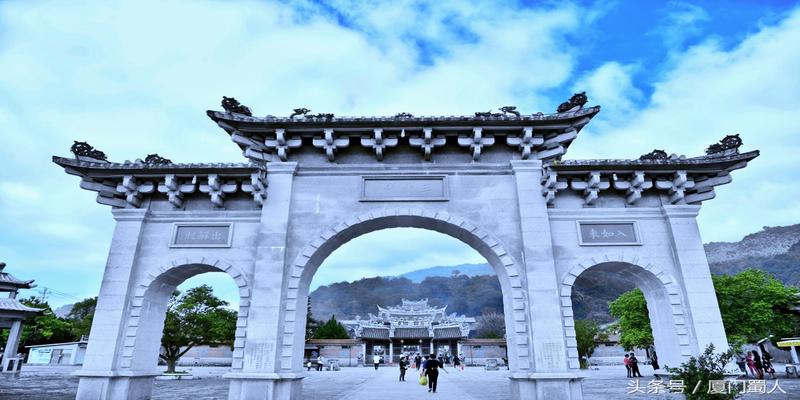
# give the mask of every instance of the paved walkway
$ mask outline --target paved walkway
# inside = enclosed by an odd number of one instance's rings
[[[407,382],[398,382],[398,369],[385,366],[377,371],[371,368],[345,368],[340,371],[310,371],[304,382],[303,398],[317,400],[409,400],[429,397],[444,400],[506,400],[511,397],[506,371],[484,371],[481,367],[467,368],[464,372],[448,369],[449,373],[440,373],[438,394],[429,394],[426,387],[418,385],[418,374],[412,370],[407,372]],[[21,377],[14,379],[0,379],[0,399],[39,400],[73,400],[76,392],[78,380],[68,374],[76,367],[33,367],[25,366]],[[184,381],[156,381],[154,385],[153,400],[189,399],[194,400],[223,400],[227,398],[228,382],[219,377],[228,368],[194,368],[191,372],[200,379]],[[630,381],[624,375],[622,367],[600,367],[600,369],[587,371],[588,375],[583,384],[584,399],[591,400],[652,399],[683,399],[679,394],[628,394]],[[760,395],[748,394],[743,399],[785,400],[800,399],[800,379],[779,377],[779,384],[786,394],[778,393]],[[646,376],[639,382],[644,389],[651,378]],[[775,381],[767,380],[767,389],[771,388]],[[645,376],[652,371],[642,370]]]

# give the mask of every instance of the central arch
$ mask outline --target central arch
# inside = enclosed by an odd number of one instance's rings
[[[305,307],[312,279],[323,261],[335,250],[345,243],[359,236],[378,230],[405,227],[427,229],[451,236],[469,245],[485,258],[494,270],[500,283],[503,298],[509,366],[510,371],[526,371],[532,368],[530,349],[530,332],[528,328],[529,311],[527,297],[523,289],[523,277],[516,261],[499,241],[485,230],[466,220],[444,211],[432,211],[417,209],[389,209],[360,215],[323,230],[304,247],[293,263],[284,301],[285,321],[283,348],[281,354],[281,370],[297,372],[302,371],[303,347],[306,318]]]

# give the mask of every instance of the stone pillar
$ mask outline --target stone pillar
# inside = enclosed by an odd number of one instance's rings
[[[800,365],[800,361],[798,358],[798,356],[796,346],[791,346],[789,351],[791,356],[792,362],[795,365]]]
[[[362,361],[363,365],[362,366],[367,364],[367,346],[366,342],[363,342],[362,345]]]
[[[302,357],[304,343],[301,331],[285,339],[283,333],[287,322],[283,319],[287,316],[282,303],[285,293],[290,290],[288,280],[283,278],[286,265],[286,247],[294,174],[297,166],[296,162],[273,162],[267,166],[267,179],[269,183],[268,197],[263,205],[257,244],[251,294],[246,327],[246,338],[242,356],[244,361],[240,369],[235,368],[223,377],[230,379],[229,400],[294,400],[301,399]],[[294,360],[298,353],[301,359]]]
[[[126,337],[126,328],[130,304],[134,288],[138,247],[147,211],[143,209],[113,209],[112,213],[116,223],[107,260],[83,365],[74,375],[80,377],[76,400],[142,399],[151,396],[153,377],[160,374],[155,364],[151,371],[130,370],[131,355],[122,355]]]
[[[393,343],[390,339],[389,346],[389,357],[387,361],[387,365],[392,364],[393,364],[394,349],[393,348]]]
[[[695,205],[674,205],[661,207],[671,235],[672,247],[676,270],[676,274],[683,282],[684,295],[686,300],[685,305],[692,322],[687,325],[694,331],[690,336],[695,340],[689,345],[696,350],[695,354],[702,353],[709,343],[714,343],[716,352],[722,352],[728,350],[728,344],[708,264],[696,220],[700,207]],[[689,340],[683,335],[682,341]]]
[[[18,351],[19,343],[22,331],[22,320],[14,320],[9,330],[8,337],[3,355],[2,372],[5,373],[14,373],[17,371],[9,370],[10,359],[16,357]]]
[[[527,321],[536,321],[527,324],[530,334],[530,341],[534,357],[533,373],[521,370],[524,366],[511,364],[516,370],[510,371],[512,398],[527,399],[548,399],[555,398],[573,400],[582,399],[581,380],[582,376],[574,372],[580,365],[568,365],[568,357],[577,360],[577,343],[574,335],[574,322],[572,316],[561,316],[561,301],[553,251],[556,245],[552,240],[547,204],[541,192],[542,161],[538,160],[512,160],[511,165],[516,184],[522,246],[530,315]],[[566,337],[565,326],[573,332],[570,337]]]
[[[433,340],[431,340],[430,343],[430,353],[428,354],[434,354],[435,351],[434,346]]]
[[[456,354],[460,359],[461,355],[460,357],[462,350],[462,344],[459,340],[457,343]],[[462,361],[463,363],[463,360]]]

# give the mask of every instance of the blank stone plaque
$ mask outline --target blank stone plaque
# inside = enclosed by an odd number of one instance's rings
[[[448,196],[447,183],[446,176],[363,176],[362,183],[361,201],[448,201]]]

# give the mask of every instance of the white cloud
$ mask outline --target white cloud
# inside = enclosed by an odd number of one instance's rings
[[[707,240],[738,240],[745,234],[756,231],[765,225],[782,225],[800,222],[800,188],[792,184],[800,164],[797,160],[800,149],[800,129],[794,121],[796,112],[800,107],[800,74],[795,73],[800,62],[800,11],[795,11],[776,26],[766,27],[728,51],[713,40],[708,40],[674,56],[674,66],[654,82],[654,91],[649,102],[629,116],[614,119],[596,129],[590,125],[571,149],[569,156],[573,158],[596,157],[602,152],[603,157],[634,158],[655,148],[665,148],[669,152],[692,156],[701,155],[706,147],[730,133],[741,133],[744,143],[742,150],[760,149],[763,154],[744,169],[733,173],[733,183],[717,189],[717,198],[704,204],[700,219],[703,236]],[[617,97],[624,99],[627,95],[622,88]]]
[[[676,50],[682,47],[686,41],[695,37],[702,33],[704,24],[710,21],[710,16],[702,7],[682,1],[671,1],[664,9],[665,15],[659,25],[651,34],[655,34],[661,37],[667,47],[671,49]]]

